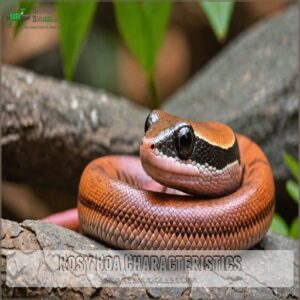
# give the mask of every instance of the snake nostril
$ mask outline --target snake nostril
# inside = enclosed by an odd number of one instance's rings
[[[151,148],[152,150],[156,147],[155,146],[154,144],[151,144]]]

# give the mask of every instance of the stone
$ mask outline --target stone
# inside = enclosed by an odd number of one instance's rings
[[[13,288],[6,285],[5,280],[5,267],[1,268],[1,277],[2,295],[4,298],[13,295],[21,297],[29,296],[58,297],[62,299],[69,299],[75,297],[78,299],[96,298],[101,297],[113,299],[127,298],[136,299],[226,299],[297,299],[299,291],[298,280],[298,251],[297,242],[273,233],[268,233],[256,247],[257,249],[266,250],[293,250],[295,254],[295,271],[294,286],[289,288],[273,288],[269,287],[263,288],[201,288],[186,287],[174,288],[117,288],[113,287],[91,288]],[[5,266],[6,255],[5,251],[10,249],[21,250],[97,250],[109,249],[109,247],[101,243],[79,234],[44,221],[39,221],[27,220],[19,224],[5,219],[1,219],[1,223],[3,232],[1,240],[2,250],[2,266]]]

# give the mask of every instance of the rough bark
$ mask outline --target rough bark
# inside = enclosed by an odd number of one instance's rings
[[[37,75],[21,69],[5,66],[2,70],[2,131],[3,171],[4,179],[46,184],[76,191],[80,175],[85,165],[92,159],[102,155],[111,154],[137,154],[140,140],[143,134],[143,124],[147,111],[132,104],[128,101],[81,85],[68,83]]]
[[[3,297],[32,297],[58,299],[105,299],[108,297],[111,299],[271,299],[297,299],[299,291],[298,282],[298,249],[296,241],[291,240],[278,235],[269,233],[255,248],[268,250],[285,249],[294,250],[295,254],[295,282],[293,287],[289,288],[249,288],[247,289],[227,288],[163,288],[97,288],[12,288],[7,286],[5,282],[5,273],[6,259],[5,250],[9,249],[24,250],[49,250],[53,249],[68,250],[72,249],[101,250],[106,249],[105,245],[73,232],[42,221],[34,221],[28,220],[19,224],[18,223],[2,219],[2,231],[1,235],[2,253],[1,284]]]

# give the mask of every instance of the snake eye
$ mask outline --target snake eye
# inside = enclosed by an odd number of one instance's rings
[[[176,140],[176,147],[178,154],[181,159],[186,159],[191,155],[193,151],[194,141],[194,136],[193,129],[189,126],[182,126],[177,133]]]
[[[145,132],[149,131],[148,130],[151,126],[158,118],[158,116],[154,113],[153,112],[149,114],[146,119],[144,127]]]

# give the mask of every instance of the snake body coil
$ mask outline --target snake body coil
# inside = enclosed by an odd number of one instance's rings
[[[211,122],[195,122],[177,117],[158,111],[153,111],[146,120],[144,137],[140,147],[141,159],[129,156],[107,156],[92,161],[85,169],[81,178],[78,196],[78,211],[81,229],[85,233],[117,248],[126,249],[158,249],[162,250],[181,249],[246,249],[256,244],[265,234],[271,222],[274,210],[274,183],[271,169],[267,159],[261,149],[247,137],[237,134],[224,124]]]

